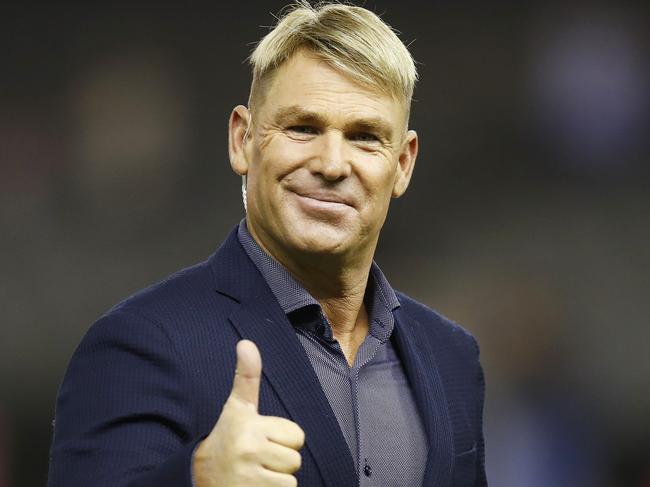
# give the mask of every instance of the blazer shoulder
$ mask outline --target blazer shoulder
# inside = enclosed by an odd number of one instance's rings
[[[206,261],[204,261],[177,271],[170,275],[138,291],[124,299],[107,311],[107,314],[126,307],[147,308],[155,308],[158,303],[169,301],[177,302],[187,298],[197,291],[205,288],[210,285],[210,271]]]
[[[469,347],[478,354],[479,349],[477,341],[469,331],[454,321],[435,310],[401,292],[395,291],[402,309],[407,315],[421,324],[427,334],[439,342],[440,340],[445,341],[452,340],[453,342],[465,347]]]
[[[229,315],[233,301],[215,291],[213,274],[209,259],[186,268],[182,269],[126,298],[108,310],[101,318],[105,318],[125,313],[130,314],[134,313],[158,324],[167,330],[171,335],[208,318],[214,320],[224,319]]]

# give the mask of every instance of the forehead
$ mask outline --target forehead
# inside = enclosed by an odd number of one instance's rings
[[[321,114],[326,117],[365,118],[380,118],[397,128],[405,123],[405,111],[404,103],[387,94],[378,88],[362,84],[337,70],[316,55],[300,50],[279,67],[265,84],[263,96],[264,100],[262,110],[267,117],[279,113],[286,112],[288,108],[302,107],[304,110]]]

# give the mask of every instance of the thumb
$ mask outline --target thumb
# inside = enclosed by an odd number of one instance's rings
[[[234,398],[251,405],[257,412],[262,368],[261,357],[257,347],[252,341],[246,340],[240,340],[236,346],[237,362],[231,395]]]

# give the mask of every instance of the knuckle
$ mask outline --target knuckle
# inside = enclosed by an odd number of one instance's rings
[[[238,457],[246,460],[250,460],[256,458],[258,454],[259,449],[257,443],[251,439],[247,434],[236,439],[234,443],[234,448]]]
[[[280,487],[296,487],[298,486],[298,482],[296,477],[292,475],[284,475],[280,478],[275,480],[276,481],[272,484],[277,486]]]
[[[302,464],[302,457],[300,453],[296,451],[292,454],[292,466],[294,470],[295,471],[299,470]]]
[[[305,439],[305,435],[304,431],[300,427],[296,425],[296,441],[300,448],[304,445]]]

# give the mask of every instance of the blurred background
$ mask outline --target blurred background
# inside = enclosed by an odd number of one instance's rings
[[[640,2],[422,2],[366,1],[366,5],[398,29],[419,63],[421,78],[412,112],[412,125],[420,134],[421,152],[408,195],[394,203],[376,257],[393,285],[464,325],[479,338],[488,387],[486,406],[487,469],[491,485],[498,487],[650,487],[650,168],[650,38],[647,7]],[[245,58],[285,2],[232,2],[201,7],[139,1],[5,6],[0,21],[0,379],[0,487],[32,487],[45,485],[56,392],[71,354],[90,323],[119,300],[178,269],[206,258],[243,216],[239,179],[230,171],[227,154],[227,119],[232,106],[246,102],[250,77]]]

